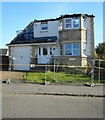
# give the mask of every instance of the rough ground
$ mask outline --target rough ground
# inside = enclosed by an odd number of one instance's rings
[[[2,76],[2,80],[7,80],[9,77],[13,80],[23,80],[23,76],[25,72],[18,72],[10,71],[12,72],[6,71],[0,71],[0,75]]]

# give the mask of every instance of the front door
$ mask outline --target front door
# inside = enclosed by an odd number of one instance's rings
[[[50,62],[51,54],[52,54],[50,46],[40,46],[42,47],[38,47],[38,64],[45,64]]]

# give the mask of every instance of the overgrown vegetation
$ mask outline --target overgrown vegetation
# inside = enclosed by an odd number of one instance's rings
[[[98,57],[99,58],[105,60],[105,42],[101,43],[100,42],[96,48],[96,53]]]
[[[28,74],[27,72],[24,76],[24,79],[27,81],[39,83],[43,83],[46,81],[44,80],[51,82],[60,82],[63,83],[61,82],[76,83],[82,83],[91,82],[90,76],[89,75],[81,74],[67,74],[63,72],[58,72],[54,74],[54,72],[39,73],[28,72]]]

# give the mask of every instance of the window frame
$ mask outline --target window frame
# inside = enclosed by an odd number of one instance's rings
[[[80,17],[74,17],[72,18],[65,18],[64,23],[65,28],[66,30],[73,29],[79,29],[80,27]],[[74,22],[77,18],[79,20],[78,23],[78,27],[76,27],[74,26]],[[71,23],[68,22],[67,24],[67,20],[71,20]],[[69,25],[70,23],[71,27],[67,27],[67,25]]]
[[[43,47],[43,54],[44,56],[48,55],[48,48],[47,47]]]
[[[53,55],[52,48],[51,46],[50,49],[50,55]]]
[[[48,22],[41,22],[41,31],[48,31]],[[47,29],[42,29],[42,28],[46,28]]]
[[[80,43],[66,43],[64,45],[64,55],[67,56],[80,56]],[[79,45],[78,48],[74,48],[74,46],[75,44]],[[70,48],[66,48],[67,46],[65,45],[70,45],[72,47]],[[66,55],[67,51],[71,51],[71,54],[67,54]],[[79,53],[78,54],[74,54],[75,51],[79,51]]]
[[[38,50],[38,54],[41,55],[41,48],[39,46]]]
[[[72,28],[72,18],[65,18],[65,25],[65,29],[73,29]],[[71,25],[69,22],[68,24],[67,21],[67,20],[71,20],[71,21]],[[69,25],[70,24],[71,26],[70,28],[67,27],[66,25]]]
[[[80,28],[80,19],[79,17],[75,17],[74,19],[73,17],[73,28]],[[78,27],[76,26],[74,26],[74,22],[76,22],[77,25],[78,23]],[[78,19],[79,21],[77,22],[74,20]]]

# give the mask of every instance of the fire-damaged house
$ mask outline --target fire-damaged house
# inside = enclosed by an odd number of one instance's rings
[[[59,64],[64,64],[66,63],[70,65],[68,66],[87,66],[87,60],[88,58],[92,58],[94,57],[93,53],[94,53],[94,15],[82,14],[73,14],[69,15],[61,15],[60,17],[53,19],[36,20],[36,19],[27,26],[24,30],[20,31],[18,31],[17,36],[8,44],[7,45],[9,50],[10,62],[13,64],[12,69],[15,70],[29,70],[31,69],[31,65],[35,65],[52,64],[52,60],[55,59],[59,61]],[[16,59],[11,59],[14,58]]]

